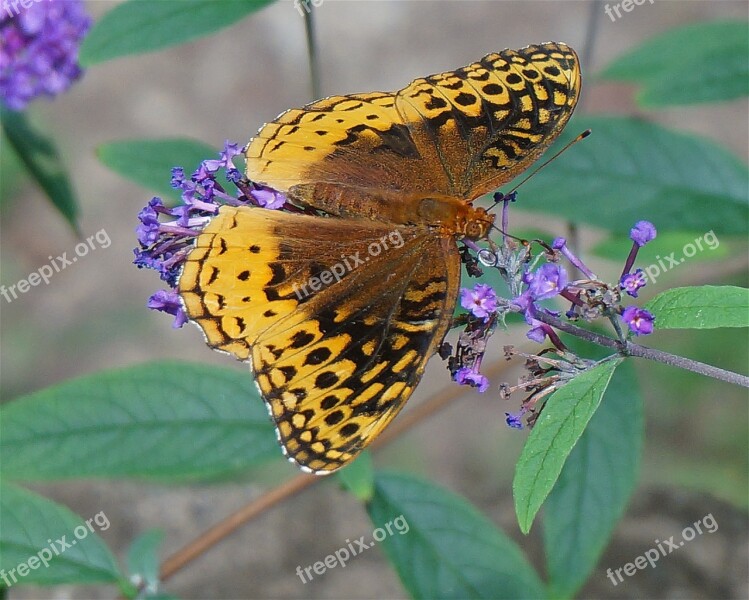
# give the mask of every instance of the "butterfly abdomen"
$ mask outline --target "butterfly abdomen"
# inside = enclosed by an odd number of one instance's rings
[[[435,194],[427,196],[405,195],[384,190],[380,191],[365,190],[354,187],[320,183],[313,185],[296,186],[289,191],[289,197],[295,202],[312,207],[338,217],[347,218],[367,218],[377,221],[400,225],[421,226],[440,229],[446,235],[455,235],[472,239],[480,239],[485,237],[494,220],[493,215],[489,215],[481,208],[475,209],[467,202],[450,196]]]

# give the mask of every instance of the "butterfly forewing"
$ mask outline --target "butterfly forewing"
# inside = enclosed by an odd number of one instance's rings
[[[406,197],[430,197],[443,195],[471,200],[502,185],[524,170],[554,140],[571,115],[578,98],[580,83],[579,63],[575,52],[563,43],[550,43],[491,54],[466,67],[416,80],[398,92],[334,96],[285,113],[262,128],[247,148],[247,174],[253,180],[293,194],[306,203],[335,214],[336,197],[342,186],[382,195],[397,192]]]

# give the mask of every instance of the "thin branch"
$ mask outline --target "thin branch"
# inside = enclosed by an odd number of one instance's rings
[[[687,370],[733,384],[749,388],[749,377],[686,358],[630,342],[623,344],[615,339],[580,328],[542,311],[534,311],[533,317],[559,330],[604,347],[612,348],[624,356],[629,356],[645,358]]]
[[[320,74],[317,47],[314,20],[313,16],[315,7],[307,4],[304,15],[310,75],[311,84],[312,100],[316,100],[321,97]]]
[[[328,478],[304,473],[296,476],[285,483],[269,491],[222,520],[199,535],[164,561],[160,573],[160,581],[165,581],[187,565],[245,524],[289,498]],[[465,388],[452,384],[426,402],[404,414],[385,430],[373,444],[371,448],[376,449],[394,440],[448,405],[466,392]],[[484,370],[487,377],[495,377],[508,368],[508,363],[504,361],[497,361]]]

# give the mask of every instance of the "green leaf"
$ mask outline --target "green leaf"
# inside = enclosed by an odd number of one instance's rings
[[[336,473],[337,478],[343,486],[352,493],[355,497],[364,502],[368,502],[371,498],[374,492],[374,471],[370,452],[365,450],[351,463]]]
[[[123,56],[144,53],[184,43],[210,34],[234,23],[269,4],[273,0],[191,0],[148,2],[140,0],[130,0],[117,6],[105,14],[89,32],[80,48],[79,61],[84,67]]]
[[[69,178],[52,139],[35,129],[27,119],[25,113],[12,111],[0,107],[0,121],[6,138],[31,177],[40,187],[50,201],[76,232],[79,233],[77,220],[79,211]]]
[[[733,286],[701,286],[693,287],[673,288],[662,293],[651,300],[645,307],[655,315],[655,324],[658,329],[705,329],[725,327],[749,327],[749,289]]]
[[[248,370],[229,370],[189,363],[162,362],[97,373],[62,383],[10,402],[0,409],[0,452],[3,457],[3,477],[25,480],[52,480],[76,477],[146,477],[164,480],[191,478],[214,478],[242,471],[268,460],[281,457],[271,423]]]
[[[180,166],[188,177],[199,165],[203,160],[217,158],[219,150],[199,141],[181,138],[174,139],[148,140],[123,140],[101,145],[97,149],[97,155],[102,163],[125,178],[154,191],[163,198],[180,199],[181,191],[171,187],[171,168]],[[217,175],[217,182],[227,191],[233,189],[222,175]]]
[[[373,537],[382,539],[379,543],[396,569],[403,584],[412,598],[512,598],[540,598],[543,594],[543,587],[537,575],[515,543],[466,500],[447,491],[430,482],[399,474],[378,472],[375,479],[375,493],[367,508],[373,525],[384,533],[373,532]],[[387,533],[388,523],[392,534]]]
[[[109,520],[103,511],[89,517],[90,526],[67,508],[31,492],[4,481],[0,483],[0,567],[13,585],[29,584],[94,583],[115,583],[125,579],[118,568],[114,557],[96,531],[109,529]]]
[[[728,100],[749,95],[749,38],[746,21],[716,21],[705,23],[691,24],[656,36],[629,53],[615,60],[600,75],[601,79],[631,81],[643,85],[637,96],[639,104],[645,107],[658,107]]]
[[[573,120],[567,127],[559,143],[564,144],[583,129],[592,128],[592,135],[575,145],[521,188],[516,208],[557,214],[570,221],[581,222],[624,234],[639,220],[646,219],[654,223],[659,232],[674,230],[746,235],[749,231],[749,169],[728,151],[700,137],[677,132],[640,120],[624,118],[587,117]],[[560,148],[556,144],[550,153]]]
[[[523,533],[529,532],[536,514],[554,485],[569,454],[579,439],[598,406],[614,371],[623,359],[611,359],[601,363],[571,380],[549,397],[524,446],[516,466],[513,484],[513,492],[518,522]]]
[[[625,508],[638,479],[640,457],[643,441],[643,407],[632,362],[624,362],[615,372],[598,409],[570,454],[555,485],[544,506],[543,519],[544,543],[551,598],[571,597],[585,581],[596,564]]]
[[[15,200],[19,194],[25,174],[25,170],[12,148],[2,128],[0,128],[0,209],[5,209],[11,199]]]
[[[142,587],[149,593],[156,593],[159,582],[159,572],[160,566],[158,552],[164,537],[164,531],[153,529],[143,533],[134,540],[127,552],[127,566],[129,574],[137,577],[138,585]],[[146,596],[152,598],[154,596]]]

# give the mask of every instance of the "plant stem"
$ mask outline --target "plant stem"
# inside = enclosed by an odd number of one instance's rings
[[[598,345],[614,349],[623,356],[629,356],[645,358],[687,370],[733,384],[749,388],[749,377],[696,361],[630,342],[622,343],[615,339],[580,328],[542,311],[537,310],[532,313],[534,318],[562,331]]]
[[[317,47],[313,14],[314,14],[314,6],[308,5],[304,15],[310,75],[311,84],[312,100],[316,100],[321,97],[319,64],[318,59]]]

